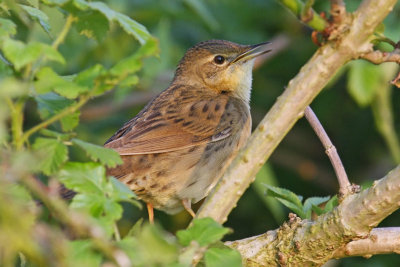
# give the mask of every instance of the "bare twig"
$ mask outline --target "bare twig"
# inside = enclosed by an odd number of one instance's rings
[[[351,191],[351,185],[349,181],[345,170],[335,146],[332,143],[329,137],[315,114],[309,105],[305,110],[305,116],[308,121],[318,137],[322,143],[335,171],[339,184],[340,189],[339,190],[339,197],[342,198],[348,195]]]

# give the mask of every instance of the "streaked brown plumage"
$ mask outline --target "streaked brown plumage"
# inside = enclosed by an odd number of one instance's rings
[[[105,147],[114,149],[121,155],[124,164],[108,170],[109,175],[115,176],[131,188],[139,198],[155,208],[170,213],[176,213],[184,207],[191,213],[190,205],[204,198],[214,186],[226,168],[250,135],[251,123],[249,104],[253,61],[256,56],[268,52],[267,43],[251,46],[245,46],[226,41],[212,40],[200,43],[188,50],[180,62],[171,85],[150,102],[138,115],[129,121],[105,143]]]

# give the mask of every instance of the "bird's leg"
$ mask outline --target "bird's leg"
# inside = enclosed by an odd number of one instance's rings
[[[154,224],[154,214],[153,205],[149,203],[147,203],[147,207],[149,219],[149,222],[152,224]]]
[[[182,204],[186,211],[188,211],[189,214],[193,217],[195,217],[196,214],[194,212],[191,207],[191,200],[189,199],[183,199],[182,202]]]

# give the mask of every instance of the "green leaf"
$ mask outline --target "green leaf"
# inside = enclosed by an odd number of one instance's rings
[[[362,107],[369,105],[372,101],[377,91],[380,87],[384,81],[383,76],[380,66],[373,65],[373,64],[363,60],[351,61],[348,76],[348,89],[350,94],[357,103],[359,105]]]
[[[313,205],[312,208],[312,209],[318,216],[325,213],[332,211],[338,204],[338,200],[336,195],[335,195],[327,202],[323,208],[321,208],[317,206]]]
[[[138,236],[141,231],[142,233],[143,225],[143,218],[139,218],[137,222],[132,226],[128,233],[124,238],[124,239],[135,236]]]
[[[33,145],[33,149],[37,151],[41,157],[40,165],[40,169],[47,175],[52,174],[59,170],[60,166],[68,159],[68,150],[66,146],[61,142],[56,139],[45,138],[37,137]]]
[[[64,116],[60,121],[62,128],[64,132],[68,132],[71,131],[77,127],[79,123],[80,113],[80,111],[79,110],[71,114]]]
[[[15,35],[17,31],[16,30],[16,24],[12,21],[7,19],[1,18],[0,19],[0,37],[8,37],[11,35]]]
[[[58,174],[59,180],[68,188],[78,193],[87,194],[92,194],[101,196],[104,195],[104,188],[106,187],[106,183],[105,168],[101,165],[97,163],[90,162],[86,163],[72,162],[67,162]]]
[[[19,6],[24,10],[35,20],[39,22],[39,23],[48,34],[50,34],[51,27],[50,27],[49,23],[49,19],[47,15],[43,12],[37,8],[36,8],[29,6],[20,4]]]
[[[75,99],[81,94],[88,91],[89,89],[88,87],[82,86],[60,76],[56,73],[49,67],[44,67],[37,72],[36,76],[37,80],[35,82],[35,88],[38,93],[46,93],[52,91],[54,91],[60,95],[70,99]]]
[[[72,139],[72,142],[77,145],[84,150],[85,150],[86,153],[92,160],[101,162],[101,163],[106,165],[109,167],[115,167],[118,165],[123,163],[118,153],[114,150],[100,146],[89,143],[78,139]]]
[[[142,59],[149,56],[158,54],[159,50],[157,40],[151,37],[146,44],[141,47],[137,52],[130,56],[120,61],[114,66],[110,69],[110,73],[117,76],[123,75],[132,74],[136,72],[142,68]]]
[[[67,243],[68,245],[68,252],[66,255],[67,266],[75,266],[96,267],[101,266],[102,258],[101,254],[97,253],[93,245],[91,240],[75,240]]]
[[[132,190],[128,188],[128,187],[117,179],[113,177],[109,177],[109,180],[112,185],[112,191],[110,194],[110,198],[114,200],[115,201],[126,201],[131,203],[135,205],[140,208],[142,207],[140,203],[140,202],[132,200],[132,198],[136,198],[136,196]]]
[[[267,188],[266,194],[273,197],[277,197],[288,201],[289,202],[293,203],[294,205],[302,210],[303,205],[302,205],[301,201],[302,197],[297,195],[289,190],[282,188],[277,187],[265,184],[265,188],[266,186]]]
[[[327,197],[311,197],[306,199],[304,203],[303,210],[306,215],[306,217],[307,219],[311,219],[311,214],[312,208],[313,206],[317,206],[329,200],[330,198],[330,196],[325,196]]]
[[[151,36],[150,34],[144,26],[133,20],[127,16],[111,9],[103,2],[87,2],[83,0],[74,0],[74,4],[78,9],[82,10],[86,10],[90,9],[95,10],[103,14],[110,22],[112,21],[116,22],[129,34],[133,36],[143,45]]]
[[[75,26],[79,33],[80,34],[92,39],[95,39],[100,42],[106,35],[109,29],[109,25],[108,21],[104,16],[104,15],[96,11],[91,12],[83,12],[77,16],[78,19]]]
[[[35,101],[37,102],[40,116],[43,119],[47,118],[61,111],[76,102],[73,101],[68,99],[67,99],[54,93],[49,93],[35,97]]]
[[[198,242],[200,246],[205,246],[218,241],[221,240],[224,235],[230,232],[231,229],[225,228],[210,218],[203,218],[201,219],[195,219],[192,226],[185,230],[181,230],[177,232],[177,236],[179,241],[182,245],[187,246],[194,240]]]
[[[212,31],[216,31],[220,29],[220,26],[218,22],[213,15],[208,9],[204,2],[203,1],[191,0],[184,0],[184,1],[193,11],[197,13],[197,14],[203,21]]]
[[[235,250],[227,248],[211,248],[206,251],[204,258],[205,258],[205,263],[206,267],[219,267],[223,266],[236,267],[241,267],[242,265],[242,261],[241,256],[239,252]]]
[[[303,208],[302,206],[299,206],[292,202],[285,199],[278,197],[274,197],[285,206],[295,213],[300,217],[302,218],[306,218],[306,214],[304,213]]]
[[[41,57],[45,58],[64,64],[65,61],[61,54],[51,46],[42,43],[34,42],[30,43],[27,45],[20,41],[9,39],[5,39],[3,46],[3,50],[6,57],[9,61],[13,63],[16,70],[19,70],[26,65],[35,61]]]

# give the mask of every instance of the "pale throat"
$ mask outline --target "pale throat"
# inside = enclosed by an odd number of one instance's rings
[[[252,84],[252,70],[254,63],[254,59],[250,60],[250,61],[243,63],[243,65],[237,67],[233,76],[232,74],[232,82],[236,85],[235,88],[232,93],[234,96],[241,99],[248,104],[250,103],[251,90]]]

